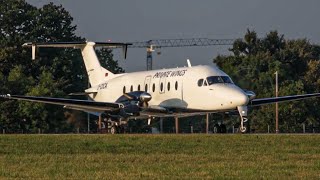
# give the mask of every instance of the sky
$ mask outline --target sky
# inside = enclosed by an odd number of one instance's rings
[[[36,0],[27,0],[28,3],[40,7],[50,2],[57,4],[61,4],[68,11],[74,19],[74,24],[77,25],[77,35],[85,38],[91,41],[105,41],[110,40],[114,42],[122,42],[145,41],[152,39],[202,38],[221,39],[225,39],[242,38],[248,29],[255,30],[260,37],[264,37],[270,30],[277,30],[280,34],[284,34],[285,38],[295,39],[300,38],[306,38],[313,43],[320,43],[320,24],[318,21],[320,2],[319,0],[216,0],[133,0]],[[206,47],[196,47],[162,48],[160,56],[153,52],[153,69],[187,66],[186,60],[190,59],[192,65],[213,65],[212,60],[219,54],[224,55],[228,54],[230,46],[210,46]],[[146,70],[146,49],[140,48],[138,49],[128,49],[128,59],[123,59],[120,50],[115,50],[114,54],[119,63],[127,72]]]

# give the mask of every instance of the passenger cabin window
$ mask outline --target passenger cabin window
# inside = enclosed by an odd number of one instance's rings
[[[138,86],[138,91],[140,91],[140,83]]]
[[[163,89],[163,83],[161,83],[160,86],[160,90],[162,93]]]
[[[167,86],[168,91],[170,91],[170,81],[169,83],[168,81]]]
[[[155,84],[153,82],[153,86],[152,89],[154,93],[155,91]]]
[[[123,93],[126,93],[126,87],[124,85],[123,89]]]
[[[146,83],[145,87],[145,91],[146,93],[148,89],[148,85]]]
[[[200,88],[203,84],[203,79],[199,79],[198,81],[198,85]]]
[[[132,93],[133,89],[133,86],[131,85],[130,90]]]
[[[175,90],[179,89],[178,88],[178,82],[176,80],[175,85]]]

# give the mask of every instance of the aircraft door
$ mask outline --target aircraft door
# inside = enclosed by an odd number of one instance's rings
[[[185,102],[184,95],[184,87],[183,80],[179,80],[175,82],[174,87],[175,91],[179,94],[176,94],[179,96],[177,96],[179,99],[178,106],[184,108],[188,107],[187,106],[187,103]]]
[[[144,90],[146,92],[150,92],[150,86],[151,76],[147,76],[145,79],[144,84],[144,86],[142,90]]]
[[[179,83],[181,86],[181,99],[182,103],[184,101],[183,92],[183,88],[184,90],[183,85],[183,81],[181,80],[180,79]]]

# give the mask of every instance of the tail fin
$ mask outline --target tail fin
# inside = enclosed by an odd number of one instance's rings
[[[52,47],[73,48],[77,48],[81,49],[81,51],[89,79],[91,86],[94,86],[99,84],[104,80],[113,78],[114,74],[101,66],[96,54],[94,47],[97,46],[117,47],[121,47],[123,48],[124,56],[126,59],[127,47],[127,46],[132,44],[120,43],[114,43],[94,42],[54,42],[50,43],[26,43],[22,45],[25,46],[32,47],[32,58],[35,59],[35,51],[36,47]]]
[[[96,54],[94,48],[95,43],[89,42],[86,45],[81,47],[81,51],[86,69],[88,75],[89,81],[92,86],[100,84],[103,79],[104,81],[107,76],[110,80],[114,74],[111,72],[107,70],[102,67],[101,66]]]

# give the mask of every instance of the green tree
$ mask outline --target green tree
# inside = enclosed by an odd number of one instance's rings
[[[279,95],[281,96],[308,93],[319,92],[319,85],[318,78],[320,75],[319,66],[319,47],[311,44],[305,39],[290,40],[286,40],[283,35],[279,35],[277,31],[271,31],[263,38],[258,38],[256,32],[248,30],[244,38],[236,41],[230,50],[233,54],[226,56],[219,56],[214,59],[214,62],[233,78],[242,88],[252,90],[257,93],[257,98],[271,97],[275,95],[274,78],[275,71],[279,71]],[[315,123],[319,124],[319,114],[315,109],[314,105],[318,104],[318,100],[313,100],[285,103],[279,104],[280,110],[280,131],[292,132],[296,129],[301,129],[301,123]],[[254,130],[264,132],[267,130],[267,125],[274,127],[274,105],[267,105],[259,108],[252,108],[250,116]]]
[[[96,50],[97,55],[99,59],[101,66],[107,69],[112,71],[112,73],[123,73],[124,71],[125,70],[120,67],[119,68],[118,61],[114,60],[113,57],[112,50],[107,48],[103,48]]]
[[[87,88],[87,79],[85,78],[86,72],[80,51],[71,49],[44,48],[37,51],[37,60],[31,60],[31,49],[20,46],[26,42],[48,42],[81,41],[85,40],[75,34],[76,26],[72,24],[73,19],[68,11],[61,6],[50,3],[40,8],[35,7],[22,0],[13,1],[9,0],[1,0],[0,7],[0,78],[2,86],[0,87],[1,93],[24,94],[39,96],[62,97],[67,97],[68,93],[81,91]],[[68,128],[64,115],[64,111],[61,107],[36,103],[32,103],[16,101],[1,101],[0,106],[1,113],[0,118],[0,126],[9,131],[13,131],[17,132],[27,127],[21,127],[21,123],[27,126],[29,131],[36,132],[39,127],[46,132],[56,132],[56,129],[63,130],[62,128]],[[101,53],[116,72],[122,71],[117,62],[113,62],[112,50],[109,50]]]

